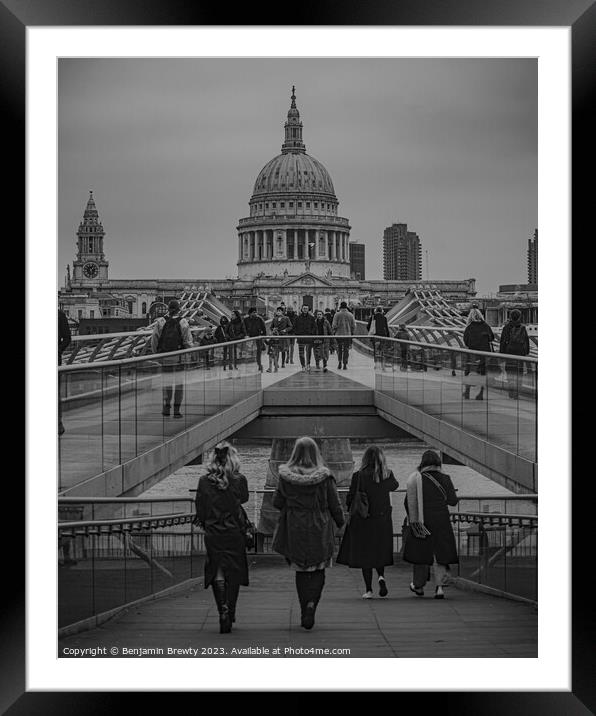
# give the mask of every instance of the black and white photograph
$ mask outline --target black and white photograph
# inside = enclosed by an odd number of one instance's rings
[[[160,58],[77,57],[57,59],[58,255],[58,448],[57,501],[58,658],[412,658],[525,659],[538,657],[538,67],[536,58],[329,58]]]

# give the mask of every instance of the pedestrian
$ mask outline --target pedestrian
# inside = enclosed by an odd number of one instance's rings
[[[240,311],[235,309],[232,313],[232,317],[229,326],[229,341],[239,341],[247,337],[247,332],[245,322]],[[234,370],[238,370],[237,359],[242,357],[242,350],[241,345],[231,345],[231,349],[233,365]]]
[[[290,364],[294,364],[294,356],[295,340],[291,335],[295,333],[294,328],[294,324],[297,318],[297,314],[292,306],[288,306],[286,310],[286,316],[290,321],[292,329],[288,331],[289,338],[288,339],[288,361]]]
[[[277,330],[277,334],[281,336],[288,336],[292,329],[292,324],[289,318],[285,315],[283,305],[280,305],[276,310],[275,315],[272,320],[271,328]],[[289,345],[289,338],[279,339],[279,350],[281,357],[281,367],[284,368],[287,361],[289,363],[288,351]]]
[[[273,328],[271,335],[273,336],[266,341],[269,360],[269,366],[266,372],[278,372],[280,347],[280,340],[275,337],[279,335],[277,328]]]
[[[368,517],[356,515],[350,516],[336,560],[338,564],[345,564],[352,568],[361,568],[365,586],[363,598],[368,599],[373,597],[372,585],[373,567],[377,572],[379,587],[379,596],[384,597],[388,594],[384,573],[384,567],[393,564],[393,529],[390,493],[398,489],[398,483],[393,473],[387,466],[385,456],[381,448],[374,445],[365,450],[359,470],[353,474],[346,504],[349,509],[357,492],[366,493],[368,500]]]
[[[303,371],[309,372],[313,345],[313,339],[307,336],[313,336],[316,332],[316,323],[315,319],[307,305],[303,305],[300,312],[295,321],[293,327],[293,332],[297,337],[299,360]]]
[[[209,346],[217,344],[218,341],[214,334],[212,326],[208,326],[199,341],[199,346]],[[213,349],[205,349],[207,350],[201,351],[204,365],[206,370],[210,370],[213,360]]]
[[[521,311],[518,309],[513,309],[510,314],[509,320],[502,329],[500,341],[500,353],[516,356],[525,356],[529,354],[530,350],[529,336],[525,327],[521,321]],[[519,389],[523,375],[523,362],[513,359],[505,361],[505,368],[507,376],[507,380],[508,394],[509,398],[518,399],[519,395]]]
[[[288,462],[279,466],[279,481],[273,500],[273,506],[281,511],[272,544],[273,550],[284,556],[290,567],[295,570],[296,587],[301,610],[301,626],[307,629],[313,628],[316,609],[320,599],[325,581],[325,569],[331,566],[334,544],[334,523],[340,529],[344,523],[344,516],[337,490],[335,479],[324,463],[318,446],[309,436],[297,439]]]
[[[68,323],[68,319],[64,311],[58,308],[58,365],[62,365],[62,357],[64,350],[71,344],[71,332]],[[60,393],[60,379],[58,385],[58,434],[61,435],[66,431],[62,420],[62,397]]]
[[[373,349],[375,363],[380,355],[381,367],[383,362],[384,348],[388,343],[379,339],[375,340],[375,337],[390,337],[388,322],[381,306],[377,306],[370,318],[367,324],[367,330],[370,337]]]
[[[408,367],[408,359],[409,343],[399,343],[400,357],[400,371],[407,371]],[[404,341],[412,340],[406,326],[407,325],[403,323],[399,325],[398,330],[395,335],[395,338]]]
[[[230,321],[225,315],[220,318],[219,325],[216,329],[214,334],[217,342],[227,344],[230,340]],[[223,362],[223,369],[225,372],[228,367],[230,371],[233,369],[232,358],[232,347],[229,345],[224,345],[222,358]]]
[[[180,316],[180,303],[175,299],[168,302],[168,314],[157,319],[154,324],[151,341],[152,353],[169,353],[193,347],[193,339],[188,321]],[[179,375],[184,369],[184,364],[181,356],[170,356],[160,359],[163,383],[162,393],[163,397],[162,416],[170,416],[173,393],[173,418],[183,418],[180,409],[183,398],[183,383]]]
[[[464,332],[463,339],[465,346],[471,350],[487,352],[491,352],[494,335],[490,326],[485,322],[484,317],[478,308],[473,308],[468,315],[467,324]],[[470,391],[472,386],[476,384],[475,379],[465,378],[470,375],[473,368],[481,376],[486,376],[486,356],[478,356],[466,354],[465,360],[463,399],[470,399]],[[486,379],[481,378],[480,387],[475,399],[478,400],[483,400],[484,394],[484,384]]]
[[[316,337],[313,342],[314,356],[317,371],[322,363],[322,371],[327,373],[327,363],[329,358],[330,342],[332,331],[331,327],[322,310],[317,310],[315,318],[316,333]]]
[[[334,316],[332,326],[332,330],[337,340],[338,362],[338,369],[347,369],[349,353],[351,346],[351,336],[355,333],[356,323],[354,316],[348,309],[347,302],[342,301],[339,310]]]
[[[430,567],[434,568],[435,598],[444,599],[443,587],[449,572],[449,565],[458,563],[457,549],[448,508],[457,504],[458,500],[450,477],[442,472],[440,456],[432,450],[428,450],[423,453],[420,464],[407,480],[405,506],[410,528],[404,544],[403,560],[413,564],[413,578],[409,589],[418,596],[423,596],[425,585],[430,578]]]
[[[194,523],[204,530],[207,556],[204,567],[204,588],[211,586],[219,614],[220,633],[229,633],[236,618],[236,607],[240,585],[249,586],[246,546],[241,504],[246,503],[249,497],[246,477],[240,472],[240,463],[237,451],[230,443],[223,441],[216,445],[206,472],[199,480],[195,499],[196,511]]]
[[[252,337],[267,336],[267,330],[264,319],[258,315],[256,307],[250,307],[245,322],[246,333],[248,337]],[[259,371],[263,371],[261,356],[265,346],[264,340],[258,338],[255,342],[256,360]]]

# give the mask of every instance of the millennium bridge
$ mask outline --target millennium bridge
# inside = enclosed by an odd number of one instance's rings
[[[58,505],[60,649],[103,643],[115,645],[218,647],[216,605],[201,583],[205,551],[202,531],[193,525],[194,495],[147,497],[143,493],[183,466],[198,461],[221,439],[271,441],[271,456],[264,489],[252,490],[247,509],[259,532],[249,559],[251,586],[241,590],[233,645],[350,646],[352,656],[425,656],[504,657],[537,655],[537,350],[525,358],[463,349],[461,318],[447,313],[437,297],[412,294],[388,314],[392,328],[403,322],[417,302],[416,322],[407,325],[413,340],[369,338],[363,323],[354,337],[348,370],[338,370],[331,355],[328,372],[301,372],[296,361],[275,373],[260,372],[257,363],[258,340],[251,339],[157,355],[147,352],[148,333],[76,337],[58,372],[64,434],[59,437]],[[286,460],[295,437],[306,434],[316,438],[344,496],[353,470],[349,440],[400,440],[406,435],[440,451],[446,463],[464,464],[505,489],[503,495],[461,494],[451,515],[460,555],[445,602],[416,598],[409,592],[410,568],[400,560],[402,489],[393,494],[395,566],[386,571],[390,592],[388,599],[361,600],[361,572],[336,565],[329,571],[315,631],[300,630],[292,573],[270,547],[276,515],[271,500],[277,477],[277,465]],[[183,384],[182,418],[162,416],[162,387],[173,374],[162,368],[173,360],[178,363],[177,381]],[[200,321],[217,322],[219,306],[206,300]],[[224,349],[236,352],[236,370],[225,370]],[[463,395],[469,383],[474,383],[470,400]],[[482,387],[482,400],[473,399]]]

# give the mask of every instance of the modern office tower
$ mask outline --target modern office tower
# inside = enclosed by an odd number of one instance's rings
[[[408,230],[407,224],[395,223],[384,230],[383,239],[383,271],[385,280],[409,280],[416,281],[421,280],[422,272],[422,252],[420,239],[416,233]]]
[[[535,229],[533,237],[528,240],[527,260],[528,268],[528,284],[538,284],[538,230]]]
[[[359,280],[365,280],[365,245],[357,242],[349,242],[350,274],[352,278]]]

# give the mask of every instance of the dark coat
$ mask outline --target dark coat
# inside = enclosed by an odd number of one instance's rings
[[[449,475],[433,470],[429,472],[443,488],[447,496],[447,500],[427,476],[426,472],[422,472],[422,481],[424,524],[431,534],[424,539],[410,538],[416,542],[416,550],[408,550],[408,544],[406,544],[403,557],[406,562],[432,565],[435,557],[437,562],[444,565],[458,563],[457,547],[449,514],[448,505],[454,506],[459,502]],[[406,512],[408,512],[407,495],[404,502]]]
[[[316,334],[316,320],[311,313],[305,314],[299,313],[293,325],[293,333],[298,336],[311,335]],[[300,340],[300,337],[297,342],[306,342]]]
[[[361,568],[375,568],[393,564],[393,532],[391,502],[389,493],[398,488],[398,483],[391,471],[384,481],[374,482],[372,468],[354,473],[347,498],[348,510],[358,487],[358,478],[360,478],[359,491],[367,493],[369,504],[369,515],[366,519],[358,516],[351,517],[345,531],[336,561],[340,564]]]
[[[222,343],[230,341],[229,326],[230,326],[229,322],[223,323],[223,325],[220,320],[219,326],[216,329],[214,333],[216,339],[218,343]]]
[[[464,343],[467,348],[471,350],[490,352],[493,349],[491,343],[494,339],[494,335],[490,326],[485,321],[473,321],[466,326],[463,337]]]
[[[379,336],[383,336],[387,337],[390,335],[389,330],[387,319],[383,313],[377,312],[372,315],[367,324],[367,331],[370,330],[371,325],[374,320],[375,324],[374,335]]]
[[[66,314],[62,310],[58,309],[58,364],[60,365],[62,361],[62,352],[71,344],[71,333]]]
[[[205,474],[199,480],[195,499],[196,519],[205,531],[205,543],[207,554],[204,585],[206,589],[211,584],[220,566],[228,583],[248,585],[248,568],[245,545],[245,537],[236,517],[240,504],[248,501],[249,497],[246,477],[239,472],[232,476],[227,490],[219,490]]]
[[[234,318],[230,321],[229,326],[229,340],[239,340],[247,337],[247,332],[245,323],[243,319]]]
[[[526,328],[520,321],[516,321],[510,320],[502,329],[500,341],[500,352],[505,354],[520,355],[528,355],[530,351],[530,343]],[[512,331],[514,327],[521,327],[522,331],[522,344],[521,351],[513,347],[510,342]]]
[[[266,326],[262,317],[255,313],[248,315],[244,320],[247,336],[254,337],[268,334],[267,333]]]
[[[279,467],[279,480],[277,489],[273,499],[273,506],[280,510],[280,515],[273,539],[272,548],[288,560],[304,569],[323,563],[332,557],[334,548],[334,522],[339,529],[344,523],[344,515],[338,495],[335,480],[328,468],[322,467],[302,473],[289,469],[285,464]]]

